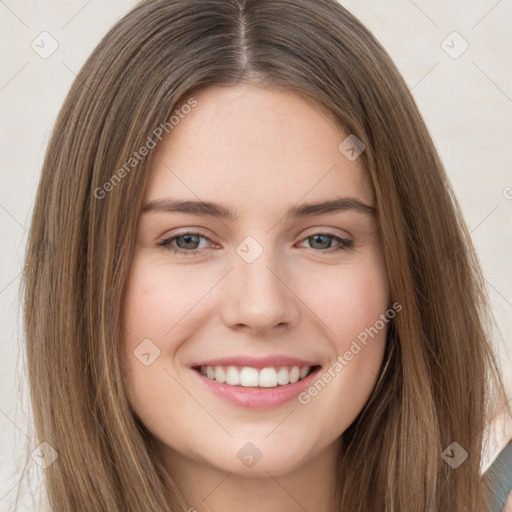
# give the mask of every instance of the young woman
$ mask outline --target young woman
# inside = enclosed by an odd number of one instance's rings
[[[507,400],[489,341],[489,317],[483,281],[469,235],[438,155],[408,88],[383,48],[367,29],[334,0],[149,0],[141,3],[111,29],[84,65],[63,105],[50,141],[35,204],[24,273],[27,358],[37,436],[45,469],[45,485],[50,511],[262,511],[491,511],[494,498],[504,501],[509,463],[503,457],[492,479],[481,478],[485,428]]]

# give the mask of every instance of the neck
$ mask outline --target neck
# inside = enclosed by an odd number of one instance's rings
[[[255,476],[238,474],[222,470],[202,461],[191,460],[166,446],[160,446],[159,450],[165,466],[190,505],[189,512],[240,512],[261,512],[261,510],[272,510],[272,512],[301,512],[312,510],[316,512],[331,512],[335,509],[334,502],[337,444],[327,446],[301,466],[282,474],[273,474],[269,472]]]

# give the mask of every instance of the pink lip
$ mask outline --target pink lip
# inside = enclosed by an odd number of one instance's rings
[[[217,382],[204,376],[195,369],[194,374],[207,386],[210,391],[237,406],[252,409],[269,409],[277,407],[293,399],[308,388],[320,370],[320,365],[306,377],[292,384],[282,385],[272,388],[263,388],[235,386]],[[220,366],[225,365],[216,363],[210,366]],[[302,366],[315,366],[311,364],[305,364]],[[245,363],[241,366],[251,366]],[[293,365],[300,366],[302,363]],[[201,364],[201,366],[209,366],[207,365]],[[267,366],[275,366],[271,364]]]
[[[267,367],[294,366],[302,367],[307,366],[315,366],[319,364],[316,362],[308,361],[286,356],[276,355],[278,356],[268,356],[263,358],[249,357],[244,355],[240,355],[203,361],[192,364],[191,367],[210,366],[228,366],[251,367],[259,369]]]

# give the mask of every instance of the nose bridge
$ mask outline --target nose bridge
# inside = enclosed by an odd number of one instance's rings
[[[280,275],[284,263],[270,243],[271,236],[265,237],[261,236],[259,240],[252,236],[247,236],[237,247],[227,300],[224,308],[226,321],[232,325],[244,324],[257,330],[265,330],[281,324],[294,321],[297,317],[297,311],[294,302],[294,296],[286,286],[286,279],[284,275]]]

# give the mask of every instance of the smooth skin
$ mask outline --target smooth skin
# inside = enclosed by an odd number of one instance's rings
[[[387,324],[306,406],[294,399],[281,406],[265,410],[239,407],[210,392],[191,367],[197,361],[235,355],[285,355],[316,361],[327,370],[365,328],[371,327],[390,306],[389,284],[375,218],[372,214],[352,209],[302,218],[285,218],[286,211],[293,206],[350,196],[375,207],[373,190],[360,158],[352,162],[337,148],[349,134],[340,129],[320,107],[293,93],[246,86],[211,86],[194,95],[197,104],[156,147],[143,204],[164,198],[211,201],[232,209],[237,216],[235,220],[179,212],[149,211],[141,215],[136,246],[128,281],[124,314],[127,393],[133,409],[149,431],[165,466],[189,499],[191,510],[233,512],[297,512],[305,510],[331,512],[338,439],[364,407],[376,382],[384,356]],[[161,353],[148,367],[133,354],[142,341],[149,339]],[[264,251],[250,264],[236,250],[247,237],[252,237]],[[250,441],[261,453],[261,459],[252,467],[245,466],[236,453]],[[185,228],[202,236],[174,239],[166,248],[158,243],[183,233]],[[337,236],[352,242],[335,253],[331,250],[342,245]],[[178,248],[196,254],[174,254]]]

